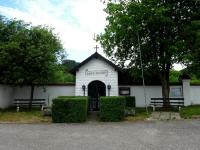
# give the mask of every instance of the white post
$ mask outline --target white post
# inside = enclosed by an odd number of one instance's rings
[[[190,81],[192,80],[188,79],[184,79],[182,80],[183,92],[184,102],[184,106],[186,106],[191,105],[191,101],[190,90]]]

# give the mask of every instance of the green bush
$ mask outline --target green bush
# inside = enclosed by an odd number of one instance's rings
[[[100,119],[103,121],[120,121],[124,119],[125,115],[125,97],[101,97],[100,100]]]
[[[52,118],[53,122],[57,123],[74,122],[72,123],[82,122],[86,121],[87,117],[88,105],[88,97],[77,97],[69,96],[71,97],[63,96],[61,97],[59,97],[53,100],[52,109]]]
[[[133,96],[127,96],[125,97],[126,101],[126,107],[135,107],[135,97]]]

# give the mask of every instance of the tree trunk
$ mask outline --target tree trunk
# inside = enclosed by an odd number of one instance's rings
[[[31,88],[31,92],[30,99],[29,108],[31,111],[32,107],[32,103],[34,94],[34,85],[32,83]]]
[[[164,103],[163,101],[164,107],[165,107],[169,108],[170,104],[169,97],[170,90],[169,83],[169,78],[170,64],[167,64],[165,69],[162,71],[161,76],[162,90],[162,94],[164,101],[163,99]]]

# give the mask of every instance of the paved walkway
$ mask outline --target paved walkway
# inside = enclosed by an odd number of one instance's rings
[[[177,121],[157,121],[135,122],[104,123],[99,122],[76,124],[8,124],[0,124],[0,150],[199,150],[200,146],[200,121],[196,120],[183,120]]]
[[[180,120],[180,118],[181,120],[180,113],[176,112],[156,112],[158,111],[154,112],[151,114],[151,116],[149,120]]]

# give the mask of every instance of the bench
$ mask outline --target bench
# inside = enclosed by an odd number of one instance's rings
[[[26,107],[30,105],[30,99],[14,99],[14,104],[17,108],[17,112],[19,112],[20,107]],[[45,99],[33,99],[31,105],[31,106],[36,107],[41,107],[41,109],[42,111],[45,104],[46,99],[45,101]]]
[[[169,101],[169,107],[172,107],[170,106],[174,107],[178,107],[178,108],[180,112],[181,107],[184,106],[184,98],[165,98],[165,99]],[[155,108],[158,107],[163,107],[164,105],[164,98],[155,98],[151,98],[150,105],[151,106],[153,107],[153,111],[155,111]]]

